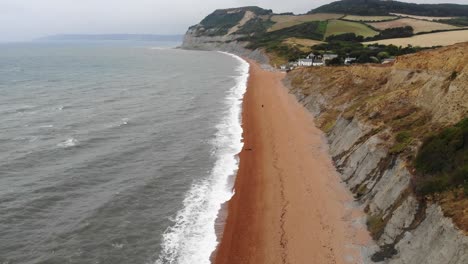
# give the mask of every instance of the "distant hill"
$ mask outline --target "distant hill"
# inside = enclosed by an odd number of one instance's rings
[[[104,41],[108,40],[115,41],[126,41],[130,40],[135,41],[182,41],[183,37],[182,35],[162,35],[140,34],[60,34],[58,35],[46,36],[37,40],[42,41]]]
[[[367,0],[340,0],[342,1],[333,2],[329,4],[321,6],[309,12],[310,14],[315,13],[339,13],[357,15],[387,15],[390,13],[399,13],[422,16],[468,16],[468,5],[448,4],[423,4],[407,3],[395,1]]]

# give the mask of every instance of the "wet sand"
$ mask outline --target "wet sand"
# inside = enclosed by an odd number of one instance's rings
[[[227,217],[223,235],[215,257],[215,264],[236,264],[247,263],[264,264],[287,263],[296,264],[361,263],[359,246],[370,241],[364,227],[357,227],[352,222],[362,215],[355,209],[346,208],[352,201],[352,197],[341,182],[330,158],[323,134],[314,124],[312,115],[290,95],[281,83],[284,73],[263,71],[257,64],[250,62],[251,66],[247,92],[244,97],[243,108],[244,149],[240,154],[240,165],[235,184],[235,194],[227,207]]]

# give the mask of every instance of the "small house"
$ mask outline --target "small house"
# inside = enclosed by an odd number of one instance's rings
[[[313,65],[313,59],[306,58],[308,59],[299,59],[298,61],[298,65],[301,66],[309,67]]]
[[[312,66],[324,66],[323,58],[318,56],[314,58],[313,61]]]

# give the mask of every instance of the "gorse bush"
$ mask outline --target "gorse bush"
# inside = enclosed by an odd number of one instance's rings
[[[417,185],[416,190],[423,194],[430,194],[436,192],[440,192],[461,186],[468,190],[468,118],[466,118],[454,126],[445,129],[441,132],[428,138],[423,144],[415,160],[415,168],[422,176]]]

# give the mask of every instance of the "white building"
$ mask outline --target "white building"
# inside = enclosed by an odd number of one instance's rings
[[[299,59],[298,61],[298,65],[301,66],[309,67],[313,65],[313,59],[306,58],[308,59]]]
[[[313,60],[312,66],[324,66],[325,64],[323,60],[323,58],[317,56],[317,58],[316,56]]]

